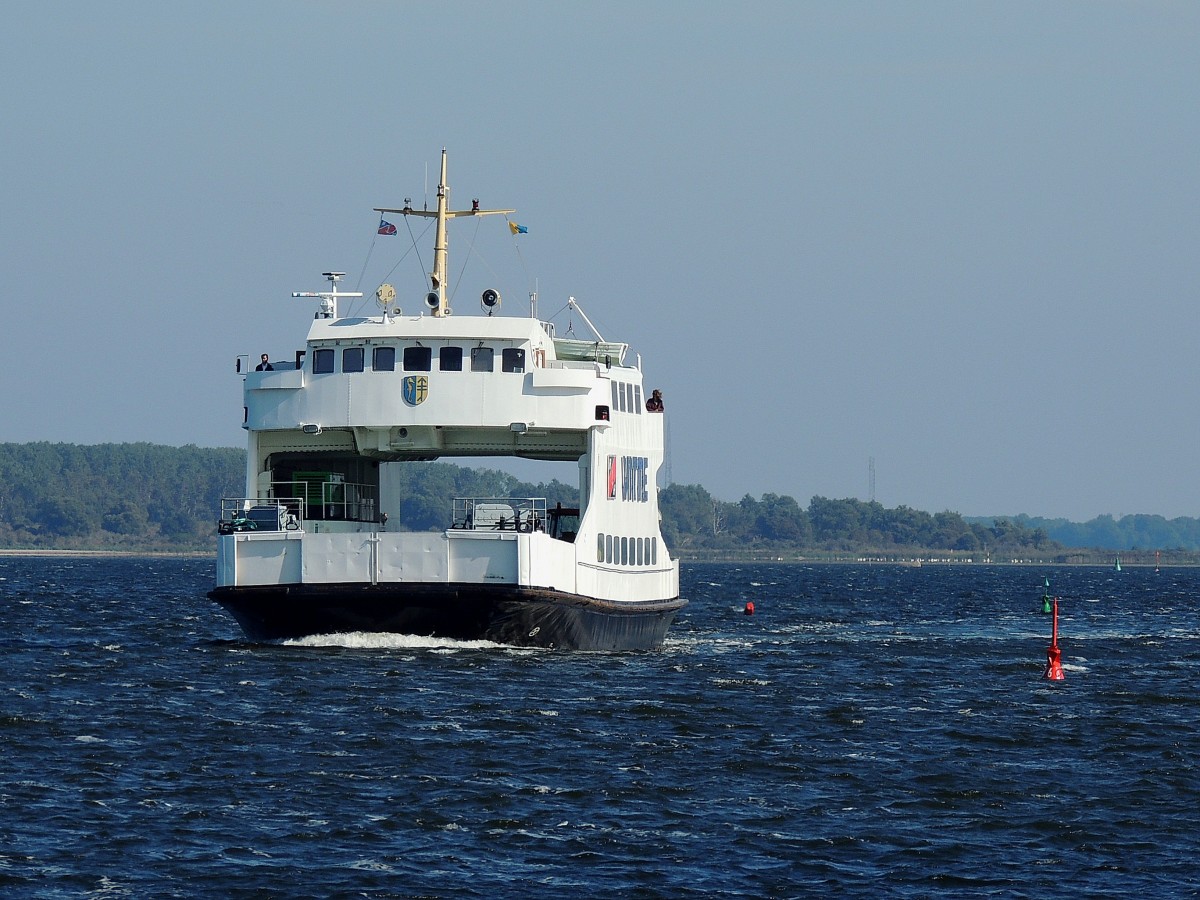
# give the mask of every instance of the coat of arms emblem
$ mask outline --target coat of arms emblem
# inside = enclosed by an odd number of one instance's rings
[[[402,395],[405,402],[411,405],[419,405],[428,397],[428,376],[405,376],[402,382]]]

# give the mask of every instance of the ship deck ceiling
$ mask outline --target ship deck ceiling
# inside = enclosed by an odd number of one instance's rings
[[[587,431],[577,430],[515,433],[508,429],[471,427],[467,428],[437,428],[438,442],[434,444],[421,440],[405,441],[399,438],[382,447],[366,435],[374,429],[363,429],[356,441],[353,429],[328,428],[315,436],[291,429],[258,432],[260,452],[314,454],[348,457],[362,456],[384,461],[427,460],[443,457],[512,457],[548,461],[576,461],[587,452]]]

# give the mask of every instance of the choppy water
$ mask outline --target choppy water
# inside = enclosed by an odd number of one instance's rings
[[[260,647],[243,642],[234,622],[207,600],[210,560],[0,559],[0,894],[7,896],[197,897],[794,896],[1090,896],[1141,892],[1166,897],[1200,892],[1197,725],[1200,715],[1200,571],[1194,570],[792,566],[686,566],[683,591],[691,600],[661,652],[580,655],[377,636]],[[1061,597],[1065,683],[1042,679],[1050,626],[1037,601],[1046,574]]]

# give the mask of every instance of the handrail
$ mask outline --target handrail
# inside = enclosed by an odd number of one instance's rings
[[[545,498],[511,497],[483,497],[479,498],[454,498],[453,503],[451,528],[455,530],[484,530],[533,532],[545,530],[547,519],[547,502]]]
[[[221,516],[218,523],[218,533],[223,534],[252,531],[302,531],[304,524],[303,502],[297,497],[271,499],[257,498],[223,498],[221,502]]]
[[[303,517],[308,520],[336,520],[375,523],[383,521],[379,510],[378,487],[372,484],[350,482],[330,477],[302,477],[305,473],[297,472],[292,480],[271,482],[269,497],[296,497],[303,510]],[[334,473],[321,473],[327,476]]]

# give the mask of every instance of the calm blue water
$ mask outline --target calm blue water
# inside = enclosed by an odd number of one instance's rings
[[[636,654],[572,654],[384,638],[351,639],[322,646],[257,646],[242,642],[235,623],[203,597],[211,581],[210,560],[0,559],[0,894],[7,896],[186,897],[805,896],[1089,896],[1143,892],[1165,897],[1200,892],[1198,724],[1200,720],[1200,570],[1093,569],[691,565],[684,569],[684,592],[691,600],[662,651]],[[1046,574],[1061,600],[1065,683],[1043,680],[1050,624],[1038,601]]]

